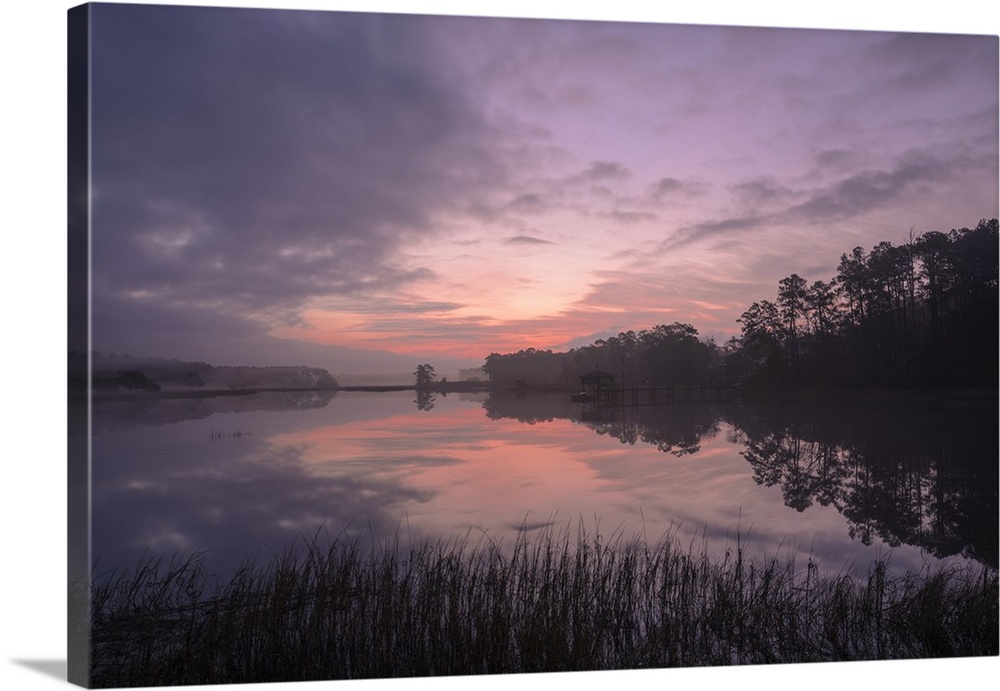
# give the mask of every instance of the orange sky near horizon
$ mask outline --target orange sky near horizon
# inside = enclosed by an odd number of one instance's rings
[[[692,247],[656,267],[648,257],[614,250],[614,244],[562,249],[562,241],[528,242],[514,248],[484,240],[478,253],[462,246],[460,255],[449,257],[454,241],[443,242],[436,256],[423,240],[422,255],[410,258],[431,268],[426,278],[410,283],[405,290],[354,298],[323,298],[300,312],[301,323],[277,328],[272,332],[275,337],[365,349],[370,348],[417,356],[430,352],[457,358],[483,359],[492,352],[506,353],[528,348],[566,350],[626,330],[636,331],[679,321],[694,325],[704,336],[723,340],[739,332],[735,318],[748,306],[717,288],[731,282],[724,277],[710,278],[713,268],[723,270],[725,259]],[[640,232],[633,232],[625,239],[633,242]],[[482,237],[490,237],[489,228],[482,228]],[[657,232],[655,226],[642,232]]]

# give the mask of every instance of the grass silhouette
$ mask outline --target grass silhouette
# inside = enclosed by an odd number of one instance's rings
[[[813,562],[797,574],[793,560],[757,562],[745,559],[742,545],[716,560],[665,537],[655,544],[616,535],[607,540],[582,528],[531,535],[524,529],[510,548],[485,537],[400,546],[399,539],[374,547],[352,538],[303,541],[266,565],[245,565],[229,582],[214,587],[200,556],[168,563],[148,558],[132,572],[105,576],[92,590],[91,685],[96,687],[166,685],[626,669],[661,667],[997,655],[998,584],[995,569],[971,566],[888,577],[885,561],[874,562],[866,578],[820,575]]]

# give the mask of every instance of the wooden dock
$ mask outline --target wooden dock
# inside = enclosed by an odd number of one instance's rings
[[[724,402],[736,400],[738,391],[736,386],[729,385],[725,386],[713,385],[686,384],[682,385],[651,387],[642,387],[636,386],[624,388],[603,389],[595,392],[586,392],[572,396],[572,400],[589,406],[604,407],[636,407],[683,403],[695,403]]]

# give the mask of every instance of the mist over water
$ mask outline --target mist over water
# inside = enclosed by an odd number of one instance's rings
[[[392,393],[334,392],[94,403],[93,414],[93,551],[95,576],[132,567],[145,555],[203,555],[208,572],[224,579],[249,560],[264,563],[299,540],[353,538],[372,546],[419,544],[425,540],[478,542],[487,539],[512,546],[518,536],[584,531],[607,540],[641,538],[653,543],[667,536],[694,551],[721,556],[740,547],[754,559],[794,559],[803,570],[811,560],[826,571],[865,574],[873,559],[886,559],[895,571],[969,560],[997,566],[997,408],[944,408],[929,404],[767,407],[733,404],[684,404],[593,412],[562,395],[457,394],[416,397],[413,391]]]

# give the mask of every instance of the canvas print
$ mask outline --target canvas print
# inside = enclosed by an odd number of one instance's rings
[[[993,36],[93,3],[69,10],[69,664],[72,683],[103,688],[997,656],[998,652],[998,39]]]

